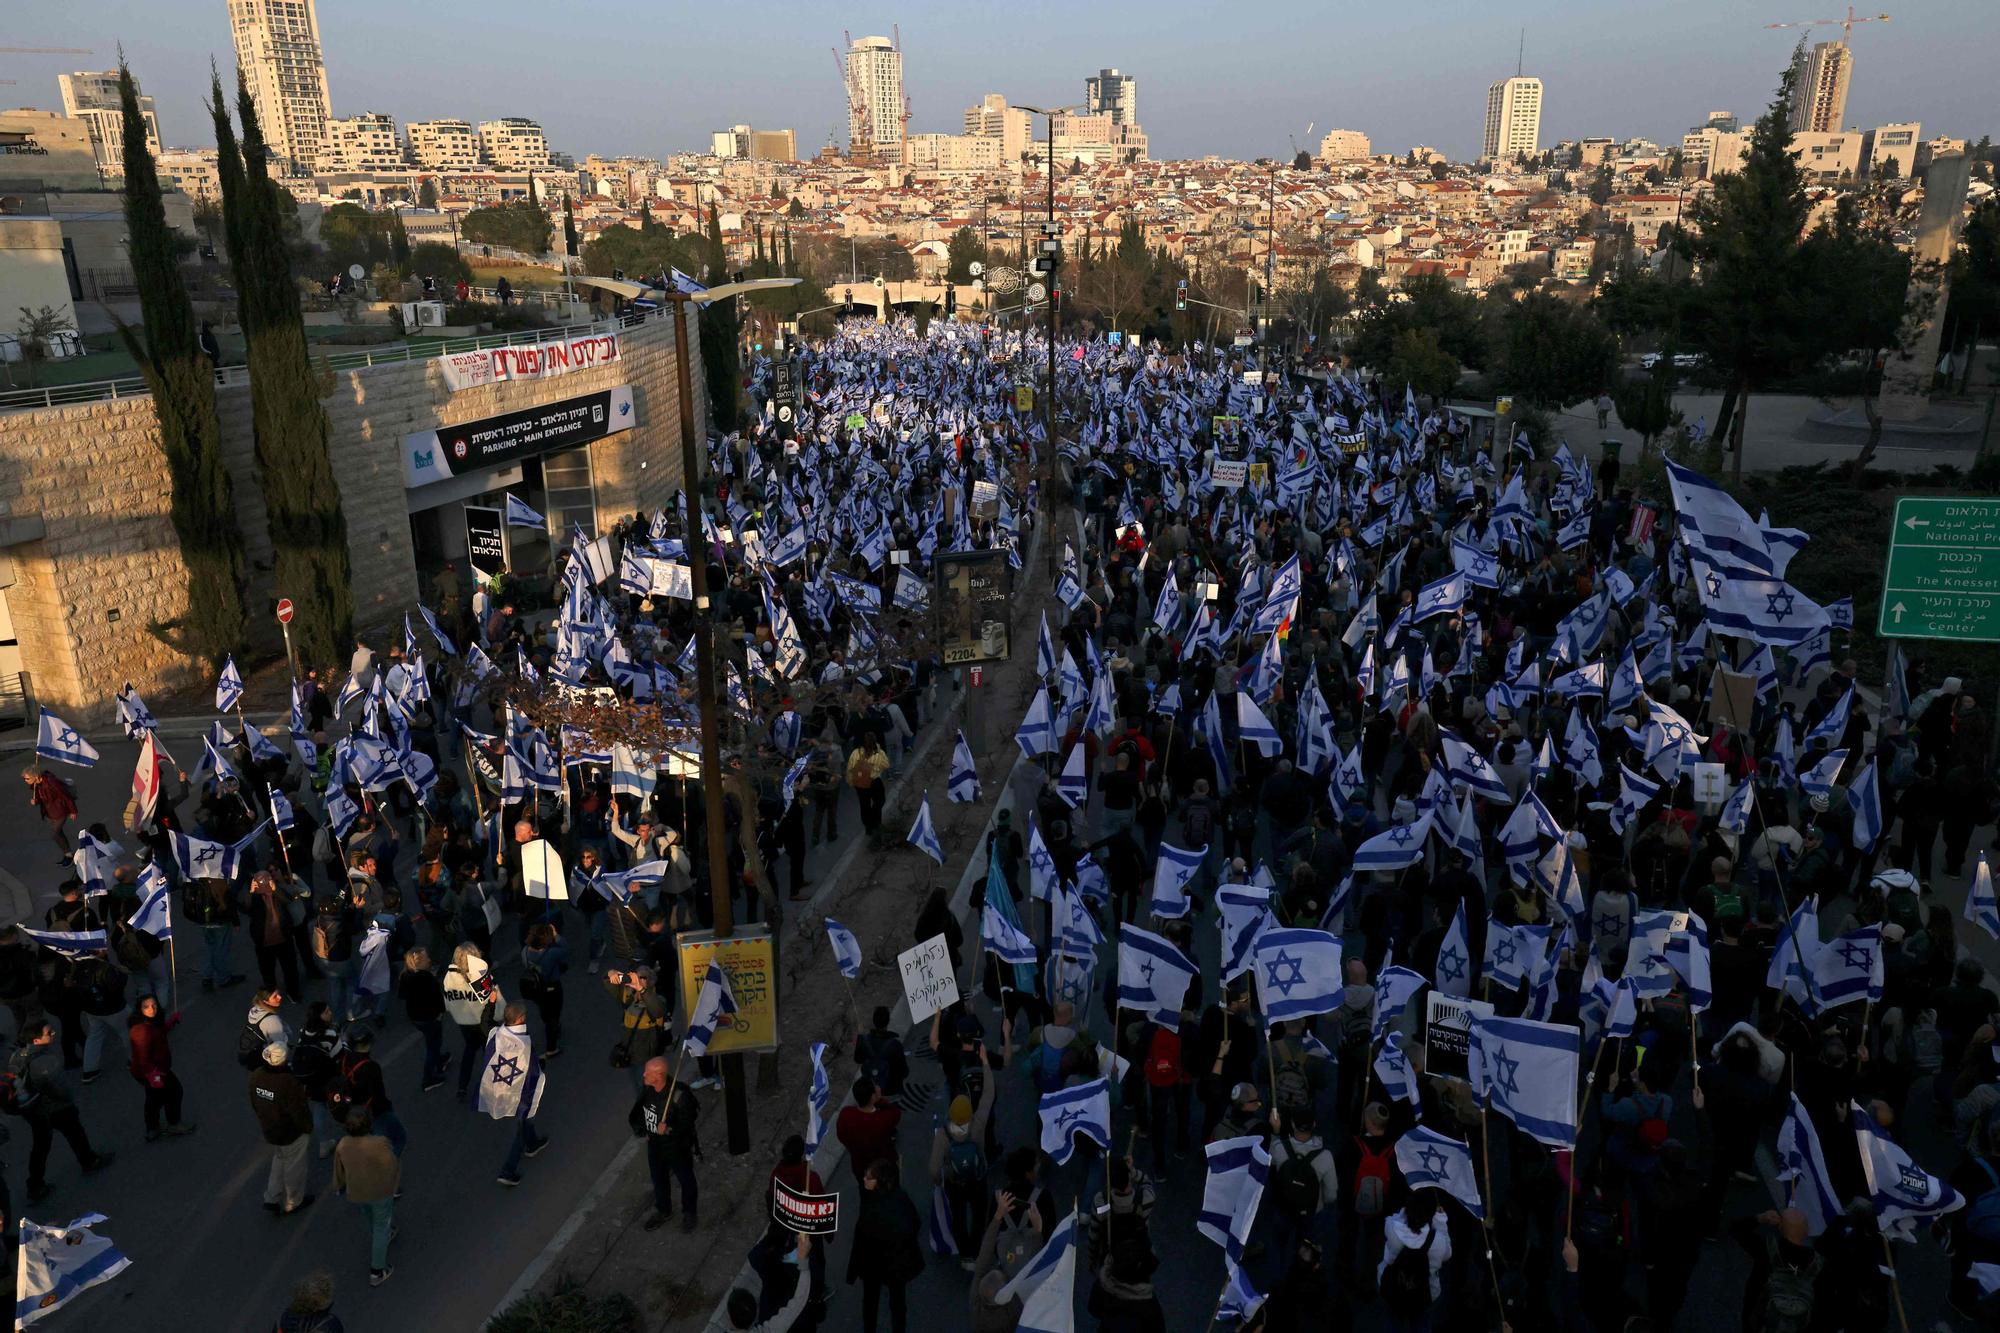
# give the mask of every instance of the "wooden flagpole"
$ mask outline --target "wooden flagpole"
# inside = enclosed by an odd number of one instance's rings
[[[1491,1182],[1490,1157],[1490,1138],[1487,1106],[1482,1101],[1481,1110],[1482,1215],[1481,1220],[1485,1254],[1493,1286],[1494,1295],[1503,1327],[1506,1325],[1506,1311],[1495,1257],[1489,1202],[1495,1197]]]

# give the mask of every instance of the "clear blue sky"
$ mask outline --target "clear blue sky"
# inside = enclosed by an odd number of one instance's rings
[[[1462,158],[1477,148],[1486,84],[1514,71],[1517,34],[1526,27],[1526,72],[1546,81],[1543,143],[1591,133],[1670,140],[1720,107],[1751,117],[1768,101],[1797,33],[1763,31],[1762,23],[1843,13],[1828,0],[1547,0],[1510,4],[1425,0],[1360,5],[1321,0],[1078,4],[1031,0],[985,6],[957,0],[840,6],[819,0],[678,1],[319,0],[319,14],[335,115],[381,110],[403,119],[524,115],[543,123],[558,151],[655,154],[706,147],[708,131],[735,123],[797,130],[801,151],[815,151],[846,117],[831,47],[901,22],[913,132],[959,130],[962,109],[990,90],[1030,104],[1081,102],[1084,76],[1108,65],[1138,77],[1141,118],[1156,158],[1286,154],[1289,136],[1341,127],[1366,131],[1379,151],[1425,142]],[[109,67],[121,41],[174,146],[212,144],[203,107],[209,57],[232,58],[225,0],[68,0],[61,5],[10,6],[6,44],[94,48],[96,57],[0,55],[0,105],[59,106],[54,76],[68,69]],[[1991,60],[2000,46],[2000,4],[1993,0],[1887,0],[1895,19],[1855,29],[1856,73],[1847,110],[1851,126],[1920,119],[1927,134],[2000,134]]]

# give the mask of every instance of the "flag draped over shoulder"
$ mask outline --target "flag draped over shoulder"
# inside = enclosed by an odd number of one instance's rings
[[[531,1118],[538,1114],[544,1086],[540,1059],[533,1053],[532,1044],[524,1027],[500,1026],[489,1034],[479,1075],[477,1109],[494,1119]]]

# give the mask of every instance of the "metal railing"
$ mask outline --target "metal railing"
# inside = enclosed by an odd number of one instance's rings
[[[662,311],[638,312],[585,325],[549,327],[418,344],[403,342],[324,355],[324,362],[335,372],[433,359],[448,354],[551,341],[591,333],[607,333],[634,326],[667,313]],[[58,407],[84,403],[151,396],[144,377],[132,376],[65,385],[0,390],[0,414]],[[219,389],[249,384],[248,367],[239,363],[218,368],[214,380]]]

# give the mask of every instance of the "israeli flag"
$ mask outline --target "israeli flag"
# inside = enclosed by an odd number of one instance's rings
[[[542,530],[546,531],[548,526],[545,517],[534,510],[518,497],[510,492],[505,495],[504,519],[506,527],[518,527]]]
[[[1190,850],[1162,842],[1159,847],[1151,900],[1149,908],[1152,915],[1167,919],[1173,919],[1186,915],[1189,909],[1186,887],[1200,870],[1208,851],[1208,847]]]
[[[535,1055],[526,1029],[502,1025],[492,1029],[488,1036],[478,1077],[476,1109],[494,1119],[532,1119],[538,1114],[545,1086],[542,1076],[542,1060]]]
[[[1854,851],[1864,853],[1872,850],[1884,831],[1884,819],[1876,763],[1871,759],[1851,783],[1847,795],[1847,801],[1853,813],[1851,836]]]
[[[1470,994],[1473,980],[1473,960],[1469,937],[1469,925],[1465,903],[1462,898],[1440,944],[1436,960],[1434,988],[1437,993],[1463,999]]]
[[[1809,796],[1823,796],[1830,800],[1840,772],[1849,752],[1845,749],[1837,749],[1830,752],[1798,777],[1799,786]]]
[[[807,1102],[807,1117],[804,1137],[806,1160],[811,1161],[822,1140],[827,1119],[831,1106],[831,1090],[823,1059],[827,1047],[825,1042],[813,1042],[809,1048],[810,1080]]]
[[[1636,657],[1629,646],[1622,660],[1611,676],[1605,706],[1608,714],[1623,713],[1645,694],[1644,681],[1640,674]]]
[[[1483,754],[1451,733],[1440,731],[1440,738],[1448,772],[1452,781],[1463,783],[1481,798],[1503,804],[1511,804],[1513,798],[1498,773]]]
[[[1565,729],[1562,757],[1564,765],[1583,779],[1585,785],[1593,787],[1602,781],[1603,775],[1599,742],[1594,729],[1584,715],[1582,709],[1571,710]]]
[[[1073,809],[1083,806],[1088,800],[1088,780],[1086,770],[1086,747],[1080,737],[1071,747],[1057,781],[1055,789],[1057,796]]]
[[[1402,1047],[1402,1034],[1392,1031],[1381,1038],[1372,1067],[1373,1071],[1382,1084],[1385,1092],[1392,1100],[1403,1100],[1414,1106],[1422,1105],[1418,1080]]]
[[[1760,643],[1787,647],[1802,644],[1827,630],[1831,620],[1825,610],[1781,579],[1734,574],[1696,559],[1692,563],[1696,591],[1704,608],[1706,622],[1719,632],[1751,639]]]
[[[1268,758],[1281,754],[1284,747],[1283,739],[1256,701],[1248,693],[1240,692],[1237,695],[1239,735],[1244,742],[1255,745],[1261,755]]]
[[[271,813],[273,826],[280,832],[289,831],[295,826],[295,813],[289,801],[281,791],[274,787],[269,792]]]
[[[1058,668],[1058,659],[1049,629],[1046,612],[1043,611],[1037,641],[1037,677],[1043,681]]]
[[[1765,532],[1732,497],[1709,478],[1669,460],[1666,464],[1670,489],[1679,524],[1681,538],[1691,555],[1726,568],[1768,575],[1778,572]]]
[[[1800,1209],[1807,1219],[1809,1236],[1817,1236],[1844,1211],[1831,1180],[1816,1129],[1800,1100],[1794,1093],[1777,1137],[1776,1153],[1780,1166],[1776,1179],[1794,1186],[1788,1192],[1792,1206]]]
[[[235,879],[238,872],[238,856],[234,848],[225,844],[188,836],[176,830],[170,830],[169,835],[176,864],[181,875],[190,879]]]
[[[914,823],[907,837],[907,841],[927,854],[941,867],[943,863],[941,847],[934,828],[926,794],[922,801]]]
[[[1216,1321],[1235,1325],[1238,1329],[1247,1326],[1265,1301],[1267,1296],[1257,1290],[1244,1267],[1239,1263],[1226,1260],[1227,1280],[1217,1306]]]
[[[950,1221],[950,1204],[942,1183],[934,1184],[927,1228],[927,1239],[931,1253],[940,1256],[955,1255],[959,1252]]]
[[[700,1057],[706,1054],[718,1026],[738,1011],[727,974],[717,962],[711,961],[704,978],[682,1044],[684,1052]]]
[[[1376,992],[1371,1031],[1378,1040],[1402,1014],[1416,994],[1429,984],[1428,978],[1412,970],[1395,964],[1381,969],[1376,979]]]
[[[1418,1124],[1398,1139],[1395,1151],[1397,1165],[1410,1189],[1436,1188],[1460,1202],[1474,1218],[1483,1220],[1485,1215],[1469,1148],[1465,1143]]]
[[[1544,835],[1559,840],[1564,836],[1564,831],[1534,792],[1528,792],[1498,832],[1498,842],[1502,857],[1518,879],[1524,879],[1527,871],[1540,856],[1540,837]]]
[[[329,785],[324,797],[325,813],[337,839],[344,839],[362,814],[360,806],[345,794],[344,790]]]
[[[1352,864],[1356,871],[1395,871],[1405,869],[1421,858],[1426,842],[1432,831],[1434,814],[1428,812],[1411,824],[1396,826],[1363,842],[1356,850]]]
[[[1034,966],[1039,960],[1034,943],[1019,926],[1002,916],[995,902],[990,897],[984,904],[981,923],[981,939],[983,948],[995,954],[1002,962],[1017,965]]]
[[[387,950],[390,938],[389,933],[377,920],[370,920],[358,949],[359,966],[355,988],[363,996],[387,995],[391,987],[389,959]]]
[[[1884,979],[1884,967],[1880,946],[1880,925],[1871,925],[1841,935],[1823,944],[1812,960],[1811,976],[1812,1010],[1815,1014],[1858,1000],[1881,1001]]]
[[[144,733],[157,729],[157,720],[137,692],[128,683],[118,691],[115,702],[116,716],[129,740],[138,740]]]
[[[17,925],[19,932],[35,943],[65,957],[78,958],[105,952],[107,945],[107,931],[100,929],[80,932],[39,930]]]
[[[1077,1218],[1074,1210],[1053,1231],[1040,1251],[995,1295],[995,1305],[1004,1306],[1017,1299],[1023,1302],[1015,1326],[1022,1333],[1074,1333],[1074,1291],[1077,1254]]]
[[[1080,1134],[1104,1149],[1109,1149],[1111,1136],[1109,1086],[1105,1078],[1098,1079],[1042,1096],[1039,1105],[1042,1149],[1059,1165],[1065,1165],[1073,1154],[1075,1136]]]
[[[1805,733],[1800,742],[1803,747],[1810,747],[1815,740],[1825,740],[1830,746],[1840,741],[1847,729],[1855,692],[1854,686],[1850,684],[1838,701],[1831,707],[1821,720]]]
[[[1351,751],[1340,759],[1332,779],[1333,795],[1335,806],[1343,806],[1350,802],[1360,801],[1368,792],[1368,784],[1361,767],[1361,748],[1358,741]]]
[[[1663,958],[1681,978],[1690,1009],[1699,1012],[1708,1008],[1713,1002],[1713,992],[1708,929],[1702,918],[1690,912],[1686,917],[1685,928],[1674,933],[1667,943]]]
[[[1205,1149],[1207,1170],[1202,1203],[1195,1227],[1199,1234],[1222,1247],[1229,1261],[1240,1262],[1247,1246],[1269,1173],[1270,1157],[1259,1134],[1210,1142]]]
[[[1217,695],[1211,691],[1195,721],[1194,729],[1204,742],[1214,766],[1218,793],[1226,797],[1232,790],[1231,768],[1228,749],[1221,722]]]
[[[1965,906],[1965,918],[1983,929],[1996,940],[2000,940],[2000,900],[1996,900],[1992,874],[1986,854],[1983,850],[1979,855],[1979,862]]]
[[[64,1226],[43,1225],[21,1217],[16,1279],[16,1329],[38,1323],[86,1290],[110,1280],[129,1268],[130,1262],[107,1237],[99,1236],[92,1228],[110,1219],[94,1212],[75,1219]]]
[[[244,692],[244,684],[231,655],[226,657],[225,663],[217,683],[215,700],[217,712],[228,712],[236,707]]]
[[[1555,677],[1548,684],[1548,693],[1573,701],[1588,698],[1600,698],[1605,694],[1607,670],[1603,661],[1595,661]]]
[[[1270,888],[1254,885],[1223,885],[1217,890],[1216,901],[1221,946],[1222,980],[1227,983],[1254,965],[1254,953],[1263,936],[1277,927],[1269,909]]]
[[[1947,1183],[1930,1175],[1914,1162],[1900,1145],[1886,1135],[1869,1111],[1856,1104],[1849,1109],[1865,1177],[1881,1232],[1895,1240],[1914,1241],[1916,1221],[1930,1220],[1952,1213],[1965,1205],[1965,1199]]]
[[[1718,818],[1718,828],[1740,836],[1746,831],[1754,799],[1754,779],[1746,778],[1724,804]]]
[[[1120,926],[1117,1008],[1132,1010],[1170,1031],[1179,1031],[1180,1007],[1190,984],[1201,971],[1178,947],[1161,936],[1126,923]]]
[[[1468,1066],[1473,1093],[1536,1140],[1556,1148],[1574,1148],[1578,1129],[1576,1092],[1580,1062],[1580,1032],[1575,1027],[1512,1018],[1472,1016]]]
[[[1437,616],[1457,614],[1462,611],[1467,594],[1468,578],[1461,570],[1426,585],[1420,591],[1415,601],[1416,610],[1414,621],[1419,623]]]
[[[842,975],[850,980],[858,979],[864,956],[857,938],[850,929],[830,916],[824,919],[827,932],[837,966]]]
[[[1781,929],[1774,946],[1765,982],[1766,986],[1784,991],[1803,1007],[1809,1007],[1815,959],[1824,945],[1821,939],[1814,897],[1809,896],[1802,899]]]
[[[1032,759],[1044,754],[1054,753],[1059,747],[1048,689],[1043,687],[1038,690],[1015,736],[1016,742],[1025,757]]]
[[[1621,761],[1619,765],[1621,783],[1619,799],[1608,807],[1608,819],[1614,831],[1622,834],[1631,820],[1661,793],[1661,784],[1641,777],[1625,767]]]
[[[99,752],[72,727],[47,707],[40,707],[36,754],[40,757],[85,768],[94,766],[100,757]]]
[[[1518,990],[1526,981],[1526,952],[1516,927],[1503,924],[1489,914],[1482,967],[1483,975],[1492,983],[1510,990]]]
[[[128,925],[144,932],[163,942],[173,937],[170,887],[164,874],[157,865],[148,865],[139,873],[136,886],[140,895],[138,903],[128,921]]]
[[[976,802],[980,797],[980,786],[976,764],[964,733],[961,729],[957,734],[947,788],[948,800],[954,803]]]
[[[1591,526],[1591,511],[1581,511],[1557,530],[1556,539],[1559,548],[1566,552],[1585,543],[1589,538]]]
[[[1332,932],[1308,928],[1267,929],[1257,944],[1253,955],[1259,1002],[1269,1024],[1328,1012],[1340,1005],[1343,993],[1340,937]]]
[[[1105,942],[1103,932],[1086,906],[1083,896],[1058,882],[1051,913],[1058,924],[1057,951],[1079,960],[1094,962],[1098,946]]]

